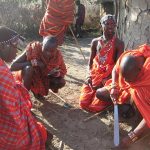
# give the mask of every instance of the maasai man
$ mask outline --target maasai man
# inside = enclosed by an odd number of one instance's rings
[[[65,80],[64,77],[66,73],[66,67],[60,50],[57,49],[57,41],[55,37],[51,36],[46,36],[48,37],[45,37],[42,44],[40,42],[36,41],[29,43],[24,53],[20,56],[12,63],[11,68],[12,71],[16,71],[21,70],[20,74],[19,72],[15,73],[15,77],[20,80],[23,80],[24,85],[27,89],[32,91],[37,98],[42,98],[42,96],[44,96],[48,94],[48,90],[50,89],[54,92],[58,93],[58,89],[62,88],[65,84]]]
[[[27,90],[20,84],[15,82],[15,80],[11,72],[5,62],[11,62],[16,56],[17,50],[17,46],[20,35],[14,31],[4,26],[0,26],[0,149],[3,150],[34,150],[43,150],[45,149],[45,145],[47,134],[46,129],[40,123],[36,121],[32,114],[30,110],[31,108],[31,104],[29,94]]]
[[[123,147],[123,146],[127,146],[131,143],[136,141],[139,137],[140,138],[145,131],[149,130],[150,126],[150,98],[149,100],[150,94],[150,64],[150,46],[145,44],[135,50],[130,50],[123,53],[118,60],[112,72],[112,81],[110,80],[105,84],[109,86],[98,89],[96,94],[99,99],[103,100],[108,101],[112,99],[115,103],[124,103],[124,97],[128,94],[130,94],[132,99],[136,105],[139,111],[143,117],[142,121],[139,124],[133,131],[129,132],[128,136],[123,139],[120,146]]]
[[[104,86],[105,82],[110,78],[111,78],[111,73],[115,63],[117,59],[123,51],[124,49],[124,43],[116,37],[115,32],[116,22],[113,16],[111,15],[107,15],[103,17],[102,16],[101,22],[100,20],[103,30],[103,34],[101,37],[93,39],[91,46],[91,53],[89,61],[89,76],[88,76],[85,84],[83,85],[80,98],[80,104],[81,108],[82,108],[89,111],[96,112],[100,111],[107,107],[111,103],[109,102],[104,102],[96,98],[95,94],[97,89]]]
[[[76,17],[75,15],[76,19],[75,26],[76,32],[76,34],[77,38],[81,38],[82,36],[82,27],[84,22],[85,16],[85,6],[84,5],[80,3],[80,0],[76,0],[77,10]]]

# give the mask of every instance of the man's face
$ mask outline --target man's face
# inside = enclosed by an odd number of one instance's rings
[[[108,34],[111,34],[115,32],[115,31],[116,24],[113,19],[110,19],[106,20],[104,24],[103,31]]]
[[[42,50],[45,57],[51,58],[55,57],[57,50],[57,43],[46,42],[44,45],[43,43]]]

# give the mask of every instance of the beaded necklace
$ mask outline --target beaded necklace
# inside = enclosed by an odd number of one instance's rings
[[[113,38],[106,43],[103,43],[105,42],[101,39],[100,38],[99,43],[101,47],[101,49],[105,49],[103,50],[99,50],[98,53],[99,62],[102,64],[105,64],[106,60],[107,60],[108,54],[112,47],[113,47],[113,43],[115,39],[115,36],[113,36]]]

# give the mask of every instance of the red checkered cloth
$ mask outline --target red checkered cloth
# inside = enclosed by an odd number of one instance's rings
[[[37,122],[30,112],[31,106],[31,104],[28,92],[21,84],[17,84],[14,79],[9,69],[1,59],[0,60],[0,149],[3,150],[44,150],[45,148],[45,142],[42,137],[42,134],[37,123]]]

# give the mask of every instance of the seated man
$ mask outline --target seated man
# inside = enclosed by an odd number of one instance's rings
[[[127,51],[122,54],[118,60],[112,72],[112,81],[107,81],[109,82],[105,84],[109,86],[98,89],[96,94],[98,98],[102,100],[109,101],[112,99],[115,103],[123,103],[124,101],[124,97],[128,94],[130,94],[139,111],[143,117],[143,119],[135,129],[128,134],[128,136],[123,139],[120,146],[127,146],[131,143],[136,141],[136,140],[142,136],[143,132],[148,130],[149,127],[150,129],[150,98],[149,100],[150,94],[150,64],[150,46],[146,45],[144,45],[135,50]]]
[[[45,149],[45,145],[47,134],[46,129],[38,122],[36,120],[32,115],[31,110],[30,112],[31,106],[31,104],[29,94],[27,90],[20,84],[15,82],[15,80],[11,72],[5,62],[10,62],[16,57],[17,49],[17,44],[20,37],[16,32],[6,27],[2,26],[0,26],[0,107],[0,142],[0,149],[3,150],[10,150],[8,149],[17,150],[21,149],[28,150],[43,150]]]
[[[111,15],[107,15],[103,17],[102,16],[101,23],[103,30],[103,34],[100,38],[95,38],[92,42],[91,49],[91,53],[89,63],[89,75],[87,79],[86,84],[83,85],[80,98],[80,105],[83,109],[94,112],[97,112],[102,110],[111,104],[110,102],[104,102],[96,98],[95,94],[97,89],[104,86],[105,82],[110,78],[111,78],[111,73],[116,61],[124,49],[124,43],[116,37],[115,33],[116,21],[115,21],[113,16]]]
[[[23,80],[24,85],[27,89],[32,91],[37,98],[42,98],[40,97],[48,94],[48,90],[50,89],[54,92],[58,93],[58,89],[62,88],[65,84],[64,75],[65,77],[66,71],[66,67],[61,53],[62,52],[57,49],[57,42],[55,37],[51,36],[46,36],[48,37],[45,37],[42,44],[41,43],[37,41],[29,43],[27,47],[26,46],[26,51],[12,63],[11,67],[11,71],[16,71],[21,70],[21,72],[17,73],[19,72],[14,73],[17,80]]]

